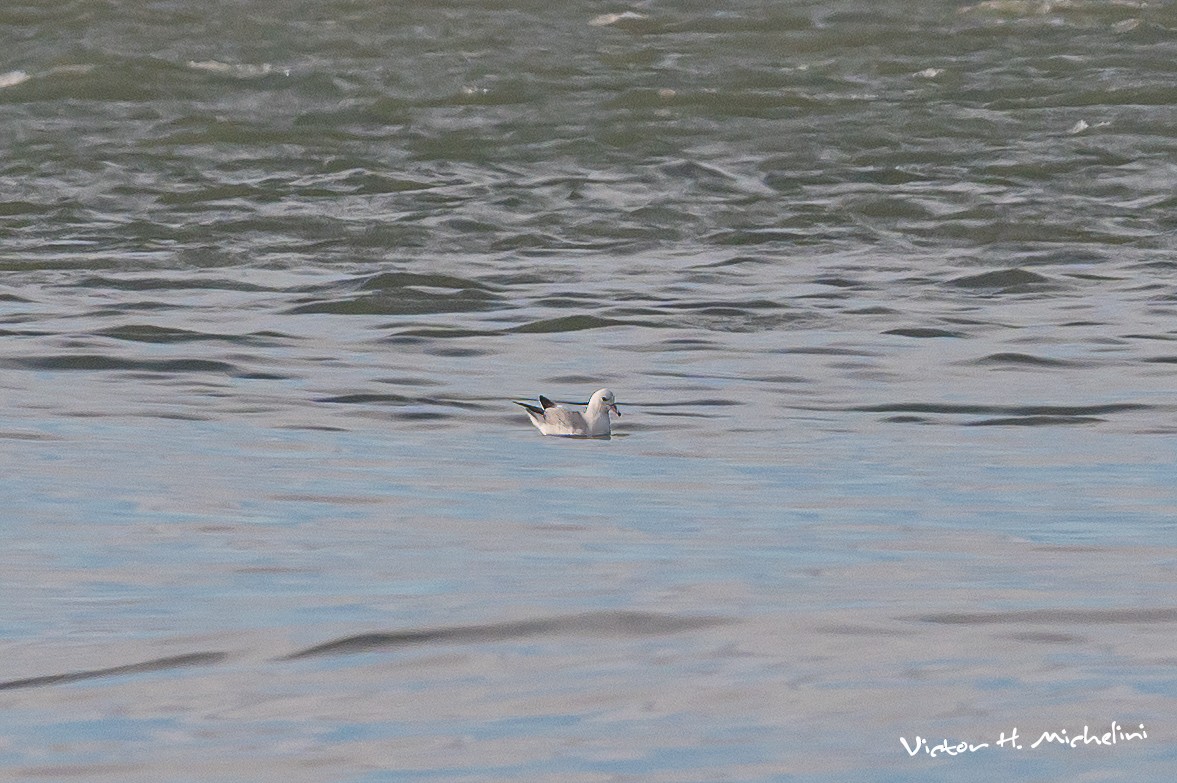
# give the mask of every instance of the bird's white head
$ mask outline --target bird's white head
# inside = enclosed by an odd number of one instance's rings
[[[611,411],[620,417],[621,415],[616,405],[614,394],[610,389],[601,389],[594,393],[590,401],[589,408],[603,408],[608,411]]]

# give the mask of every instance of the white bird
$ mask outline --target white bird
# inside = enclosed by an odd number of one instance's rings
[[[606,437],[611,435],[609,411],[621,416],[616,404],[613,392],[608,389],[600,389],[593,394],[584,413],[563,408],[541,395],[539,400],[541,407],[537,407],[528,403],[514,402],[525,408],[531,421],[544,435],[584,437]]]

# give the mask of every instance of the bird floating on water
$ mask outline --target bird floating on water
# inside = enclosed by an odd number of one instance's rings
[[[567,409],[557,405],[542,395],[539,397],[540,407],[527,403],[514,401],[525,409],[532,423],[545,435],[581,437],[609,437],[611,430],[609,415],[610,411],[620,417],[613,392],[608,389],[600,389],[593,394],[584,413]]]

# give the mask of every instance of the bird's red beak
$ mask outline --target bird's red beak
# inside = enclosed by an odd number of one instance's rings
[[[609,409],[619,417],[621,417],[621,413],[618,409],[616,404],[609,405]]]

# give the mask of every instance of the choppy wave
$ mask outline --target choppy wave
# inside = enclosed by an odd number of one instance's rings
[[[691,617],[629,611],[625,612],[593,612],[574,615],[476,625],[442,627],[348,636],[293,652],[277,660],[288,661],[314,657],[337,656],[364,652],[393,651],[408,646],[435,645],[472,645],[549,638],[554,636],[577,635],[597,639],[667,635],[703,629],[729,621],[713,617]],[[220,651],[202,651],[107,667],[0,681],[0,691],[61,685],[179,669],[218,665],[231,660],[232,654]]]
[[[21,70],[15,70],[0,74],[0,89],[18,85],[26,81],[30,78],[29,74]]]
[[[276,73],[285,76],[291,76],[291,69],[277,67],[269,63],[256,64],[240,63],[229,63],[211,60],[203,61],[188,61],[186,66],[194,70],[246,79],[258,78]]]

